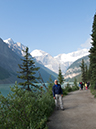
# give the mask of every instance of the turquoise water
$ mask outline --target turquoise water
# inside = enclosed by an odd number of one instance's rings
[[[10,85],[12,87],[16,84],[0,84],[0,90],[1,94],[5,97],[7,97],[7,95],[11,92]],[[42,84],[40,83],[36,84],[39,86],[42,86]],[[47,86],[47,83],[44,84]],[[18,86],[21,87],[23,86]]]
[[[0,84],[0,91],[2,95],[6,97],[7,95],[8,94],[9,94],[11,90],[10,91],[10,86],[13,87],[15,85],[13,84]]]
[[[12,87],[16,84],[0,84],[0,91],[3,96],[7,97],[7,95],[11,92],[10,85]],[[60,87],[64,88],[67,84],[68,82],[64,82],[64,84]],[[73,82],[71,82],[68,84],[73,85]],[[46,86],[49,84],[45,83]],[[40,86],[43,84],[38,84]],[[22,87],[21,85],[20,87]]]

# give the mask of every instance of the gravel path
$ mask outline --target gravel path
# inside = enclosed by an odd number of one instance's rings
[[[92,94],[91,95],[90,90],[87,91],[85,90],[81,91],[77,91],[69,93],[70,94],[64,97],[63,98],[65,110],[64,111],[60,110],[55,110],[49,119],[48,123],[47,121],[48,129],[96,129],[96,100]]]

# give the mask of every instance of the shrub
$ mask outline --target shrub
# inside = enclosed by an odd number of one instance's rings
[[[67,92],[71,92],[72,90],[72,88],[71,88],[69,83],[67,83],[67,87],[66,85],[65,89]]]
[[[77,86],[72,86],[72,91],[79,90],[79,87]]]
[[[41,97],[41,91],[34,92],[21,89],[16,85],[10,90],[14,93],[7,94],[9,95],[6,97],[5,97],[2,95],[0,95],[0,128],[15,129],[45,129],[47,128],[46,124],[47,118],[51,113],[53,110],[55,105],[54,102],[53,98],[47,93],[43,93]]]
[[[68,91],[65,91],[67,90],[62,88],[63,94],[64,96],[68,94]]]

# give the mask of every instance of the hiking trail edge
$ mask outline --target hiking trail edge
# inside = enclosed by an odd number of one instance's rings
[[[96,129],[96,98],[94,98],[94,97],[90,92],[90,90],[81,90],[83,91],[77,90],[79,91],[70,92],[67,96],[63,97],[63,102],[65,110],[64,111],[60,110],[54,110],[54,111],[50,117],[49,116],[49,121],[47,122],[48,128],[49,129]]]

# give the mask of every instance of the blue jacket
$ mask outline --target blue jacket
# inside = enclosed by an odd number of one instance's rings
[[[62,89],[60,84],[57,84],[57,86],[55,85],[52,87],[53,97],[55,97],[55,94],[63,94]]]

